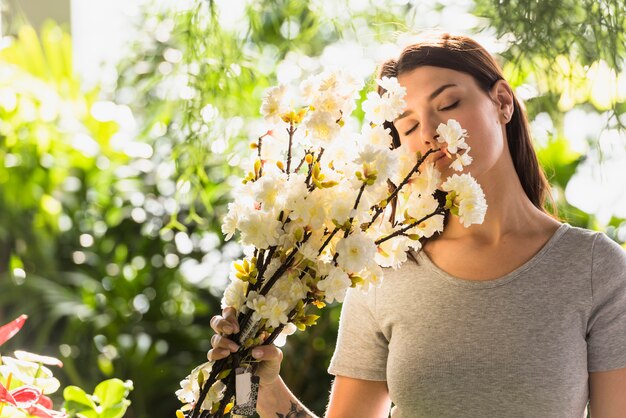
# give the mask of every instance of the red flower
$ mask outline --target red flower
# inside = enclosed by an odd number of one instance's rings
[[[24,323],[28,316],[23,314],[11,322],[1,327],[0,328],[0,345],[4,344],[7,341],[15,335],[22,327]]]
[[[9,391],[0,382],[0,402],[4,402],[33,416],[41,418],[62,418],[67,417],[67,413],[52,410],[52,401],[48,397],[43,395],[40,389],[29,385],[22,386],[13,390]]]

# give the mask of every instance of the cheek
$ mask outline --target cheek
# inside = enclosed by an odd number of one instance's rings
[[[467,130],[468,134],[467,142],[471,147],[470,155],[472,156],[473,162],[468,168],[470,172],[475,170],[480,171],[487,170],[496,163],[504,151],[505,147],[505,140],[504,128],[492,114],[478,113],[475,118],[463,121],[459,120],[459,123]]]

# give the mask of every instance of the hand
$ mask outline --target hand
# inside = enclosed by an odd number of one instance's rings
[[[216,333],[211,339],[211,344],[213,348],[206,354],[208,359],[214,361],[222,359],[239,349],[239,345],[225,336],[239,332],[239,326],[236,317],[236,313],[235,309],[231,307],[227,307],[222,311],[222,315],[217,315],[212,318],[210,322],[211,327]],[[255,347],[252,351],[252,356],[256,359],[260,360],[259,366],[255,374],[260,377],[260,385],[265,386],[274,383],[278,377],[283,356],[282,351],[272,344]]]

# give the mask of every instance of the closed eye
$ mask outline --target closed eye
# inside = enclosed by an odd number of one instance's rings
[[[416,130],[419,125],[419,123],[415,124],[414,126],[404,133],[405,136],[407,136],[409,135]]]
[[[444,111],[445,111],[453,109],[459,104],[460,100],[457,100],[457,101],[448,106],[445,107],[439,110]]]

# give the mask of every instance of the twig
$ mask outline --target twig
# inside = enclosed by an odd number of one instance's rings
[[[427,215],[416,221],[411,223],[400,229],[395,231],[391,234],[379,239],[375,241],[375,244],[378,245],[396,236],[400,235],[417,225],[433,216],[438,214],[445,215],[445,210],[440,206],[437,210]]]
[[[399,192],[408,182],[415,172],[419,171],[419,168],[421,165],[430,154],[434,152],[439,151],[439,148],[428,150],[416,163],[412,170],[408,173],[399,185],[394,190],[388,197],[386,200],[389,202],[395,198]],[[377,218],[384,210],[384,209],[378,207],[371,221],[367,225],[364,230],[367,230],[374,222]]]

